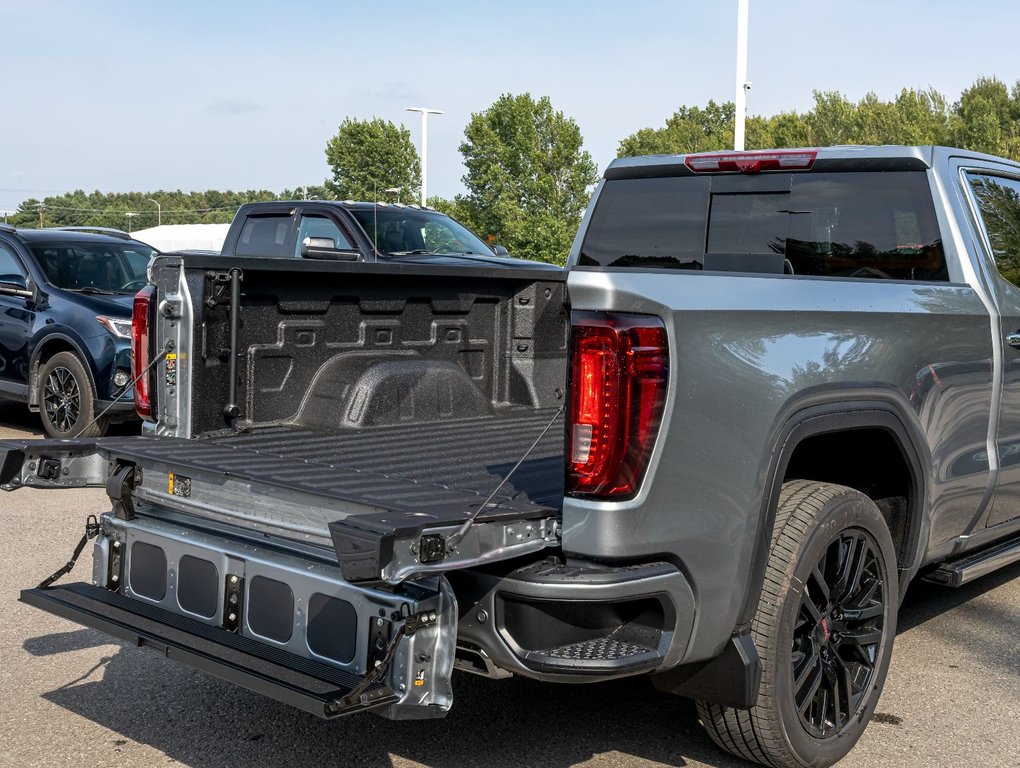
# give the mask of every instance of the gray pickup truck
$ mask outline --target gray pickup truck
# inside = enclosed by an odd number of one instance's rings
[[[427,266],[164,254],[134,304],[135,402],[147,422],[146,437],[1,444],[3,488],[106,487],[113,509],[85,529],[95,539],[91,582],[26,589],[22,600],[327,718],[368,710],[396,719],[442,717],[453,704],[452,671],[577,683],[646,674],[658,688],[697,699],[703,724],[721,748],[772,766],[826,766],[848,754],[874,712],[889,665],[900,599],[915,576],[956,586],[1020,558],[1020,290],[1003,278],[1020,259],[1020,164],[947,148],[857,147],[625,159],[611,164],[591,201],[564,272],[477,263]]]

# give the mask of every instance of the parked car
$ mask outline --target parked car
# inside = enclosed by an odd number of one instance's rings
[[[314,259],[401,263],[460,264],[479,262],[490,265],[554,267],[538,262],[511,258],[503,246],[489,246],[480,237],[456,220],[438,211],[413,205],[347,201],[300,200],[249,203],[241,207],[236,214],[223,244],[222,255],[241,257],[293,257]]]
[[[146,268],[156,250],[118,230],[69,228],[17,229],[3,224],[0,228],[0,372],[0,396],[25,402],[31,411],[39,412],[46,434],[56,438],[93,437],[104,434],[111,422],[137,418],[130,390],[130,338],[132,298],[146,283]]]

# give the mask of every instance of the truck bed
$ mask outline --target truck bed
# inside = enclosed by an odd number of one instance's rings
[[[165,478],[145,483],[152,502],[215,505],[215,484],[230,480],[260,491],[259,497],[296,494],[317,496],[318,503],[301,505],[300,521],[287,514],[286,504],[257,511],[260,527],[278,524],[304,537],[329,542],[328,524],[347,514],[369,511],[422,514],[449,521],[462,520],[493,492],[548,424],[553,424],[533,451],[495,496],[491,508],[479,519],[493,519],[503,514],[547,516],[559,513],[563,494],[563,424],[557,408],[509,407],[491,416],[440,422],[367,428],[356,431],[325,433],[296,426],[265,426],[241,432],[211,433],[195,440],[163,437],[108,439],[103,444],[110,455],[136,463],[158,478],[171,471],[193,486],[186,499],[165,490]],[[222,510],[241,520],[246,510]],[[152,490],[158,488],[161,498],[153,497]]]

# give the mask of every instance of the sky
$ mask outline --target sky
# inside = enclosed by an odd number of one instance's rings
[[[282,189],[320,183],[329,175],[323,148],[345,117],[386,119],[406,125],[420,147],[420,118],[403,108],[420,105],[445,111],[429,121],[428,192],[448,197],[463,191],[460,145],[467,121],[506,92],[544,96],[580,126],[587,150],[601,170],[614,158],[619,141],[642,127],[660,127],[677,108],[734,99],[736,0],[683,0],[459,2],[443,0],[336,0],[276,2],[0,0],[0,69],[3,116],[0,120],[0,209],[14,209],[21,200],[81,189],[107,192],[226,189]],[[870,91],[888,99],[905,87],[936,88],[952,101],[979,76],[996,76],[1010,85],[1020,79],[1020,56],[995,30],[1020,29],[1020,4],[1014,0],[750,0],[748,114],[810,109],[813,90],[836,90],[856,101]]]

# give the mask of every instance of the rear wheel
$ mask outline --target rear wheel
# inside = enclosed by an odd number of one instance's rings
[[[721,748],[741,757],[779,768],[819,768],[832,765],[846,755],[861,736],[875,708],[884,683],[894,639],[898,592],[895,550],[885,521],[873,501],[854,489],[831,484],[799,480],[783,485],[763,590],[751,629],[764,668],[757,704],[748,711],[699,701],[699,715],[708,733]]]
[[[109,422],[104,417],[94,422],[94,402],[95,394],[85,366],[76,355],[70,352],[61,352],[48,359],[40,370],[38,404],[44,428],[48,435],[55,438],[96,437],[106,434]]]

